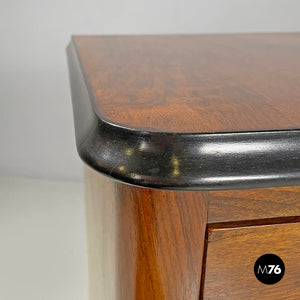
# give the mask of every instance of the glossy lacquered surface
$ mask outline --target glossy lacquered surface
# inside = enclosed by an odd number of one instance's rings
[[[283,35],[207,36],[169,37],[76,37],[69,46],[68,53],[78,152],[83,160],[94,169],[114,178],[131,184],[154,188],[173,189],[231,189],[298,185],[300,181],[300,144],[299,117],[298,85],[291,84],[288,89],[284,77],[295,83],[298,77],[294,68],[297,63],[291,64],[286,55],[290,53],[289,59],[297,57],[299,34],[284,34]],[[270,58],[263,62],[268,48],[275,49],[276,56],[270,56],[277,69],[286,67],[280,78],[276,78],[277,97],[265,96],[268,100],[264,101],[251,97],[242,89],[244,82],[237,81],[234,86],[239,92],[238,101],[243,107],[237,115],[232,114],[237,108],[235,98],[225,92],[219,98],[213,97],[209,102],[209,109],[202,107],[199,111],[199,123],[190,116],[190,109],[182,110],[188,104],[195,109],[203,99],[197,92],[191,103],[183,97],[174,98],[167,106],[172,112],[172,121],[165,123],[168,117],[164,108],[164,102],[154,101],[154,111],[157,128],[142,125],[147,123],[147,116],[139,113],[138,107],[148,106],[148,102],[139,102],[141,94],[140,85],[144,79],[137,77],[140,72],[132,73],[135,79],[131,81],[131,89],[130,96],[136,85],[137,96],[129,98],[116,96],[113,101],[108,102],[124,111],[131,111],[128,116],[135,114],[140,121],[139,127],[134,126],[115,114],[119,121],[107,117],[106,94],[101,93],[95,88],[105,85],[115,89],[114,75],[118,83],[125,75],[118,59],[124,58],[124,69],[134,66],[136,70],[145,69],[145,77],[157,70],[158,76],[162,67],[168,71],[168,60],[164,65],[161,60],[158,68],[148,69],[148,60],[160,51],[163,58],[171,46],[181,45],[182,50],[174,49],[174,54],[188,75],[188,68],[194,77],[176,77],[176,83],[184,85],[191,83],[201,86],[205,83],[211,85],[216,84],[214,74],[216,67],[213,63],[217,58],[234,66],[234,78],[248,74],[249,84],[254,88],[251,74],[263,72],[258,66],[261,61],[267,71],[271,66]],[[248,54],[255,62],[255,66],[239,67],[235,56],[237,49]],[[201,73],[197,66],[195,56],[197,52],[201,61],[208,57],[207,64],[209,71],[204,82],[197,77]],[[226,47],[226,56],[213,52],[214,61],[209,58],[209,50],[213,45],[225,43]],[[136,60],[126,60],[126,55],[114,56],[115,47],[121,47],[118,51],[133,52],[137,51]],[[265,78],[257,86],[262,88],[261,93],[273,85]],[[186,58],[190,50],[196,65],[192,68],[190,59]],[[282,106],[278,95],[289,96]],[[141,47],[144,43],[153,45],[143,52]],[[224,124],[222,128],[216,129],[210,124]],[[200,47],[208,42],[208,47],[203,53]],[[231,41],[238,48],[233,50],[228,46]],[[246,133],[243,128],[244,124],[251,124]],[[167,98],[170,90],[162,88]],[[190,124],[197,126],[189,133]],[[156,93],[150,94],[143,90],[148,96],[155,97]],[[205,126],[209,126],[208,132],[202,130]],[[205,120],[201,119],[201,113],[206,116]],[[209,111],[214,106],[215,114]],[[141,55],[147,63],[143,65]],[[184,116],[184,123],[178,116]],[[204,125],[202,129],[194,124]],[[150,119],[155,117],[149,112]],[[226,106],[226,111],[219,109]],[[263,112],[264,119],[258,112]],[[232,132],[221,132],[232,129]],[[226,80],[221,84],[228,84]],[[177,103],[184,103],[182,107]]]
[[[292,33],[272,34],[177,35],[145,36],[75,36],[72,41],[76,48],[81,62],[82,69],[90,88],[96,110],[108,122],[135,129],[149,131],[201,133],[280,130],[300,128],[300,103],[299,99],[300,89],[300,33]]]
[[[110,179],[86,167],[85,173],[88,249],[89,283],[89,300],[107,299],[112,300],[184,300],[198,300],[199,296],[207,216],[205,194],[193,191],[170,191],[147,189],[124,184]]]

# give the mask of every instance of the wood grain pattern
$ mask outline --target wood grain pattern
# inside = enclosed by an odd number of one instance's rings
[[[228,229],[218,229],[211,231],[208,240],[205,278],[204,287],[204,299],[216,300],[219,299],[274,299],[278,300],[285,299],[294,300],[299,299],[300,291],[300,223],[292,224],[280,224],[268,226],[257,226]],[[267,253],[272,253],[278,255],[284,261],[285,267],[285,274],[281,281],[273,285],[265,285],[259,282],[256,278],[253,270],[255,261],[262,255]]]
[[[208,192],[190,191],[167,191],[141,188],[114,181],[86,167],[85,174],[88,239],[89,299],[127,300],[178,299],[198,300],[200,289],[200,282],[202,278],[202,296],[206,299],[257,299],[259,294],[266,299],[286,299],[283,295],[289,295],[289,299],[296,299],[300,292],[297,287],[300,267],[299,263],[300,223],[291,223],[299,220],[299,187]],[[273,290],[259,283],[252,273],[252,261],[264,253],[273,252],[283,258],[288,270],[284,280]],[[207,221],[209,234],[207,244],[204,237]],[[205,247],[207,252],[204,267],[202,264]],[[290,222],[286,224],[266,225],[255,226],[259,224],[274,224],[282,222]],[[216,224],[220,227],[230,226],[232,228],[213,228]],[[246,257],[239,268],[240,260]]]
[[[277,188],[255,189],[235,190],[217,191],[212,191],[208,192],[207,197],[209,203],[208,214],[208,223],[218,223],[242,221],[260,219],[276,218],[281,217],[300,216],[300,186],[295,186],[293,187],[283,187]]]
[[[86,168],[86,199],[87,203],[89,283],[90,300],[108,299],[115,300],[119,299],[126,300],[136,299],[141,300],[165,299],[180,300],[184,299],[198,300],[199,295],[207,213],[204,193],[175,191],[166,191],[140,188],[116,182]]]
[[[296,129],[300,128],[300,100],[300,33],[289,34],[276,34],[193,35],[149,36],[77,36],[73,38],[87,81],[91,88],[96,106],[102,117],[110,122],[123,125],[130,128],[147,129],[169,132],[194,132],[201,133]]]
[[[297,51],[299,35],[292,34],[274,35],[179,36],[89,37],[75,37],[67,48],[75,125],[76,141],[78,152],[83,161],[96,170],[123,182],[151,188],[196,190],[215,190],[271,187],[300,185],[300,130],[286,130],[299,125],[299,102],[296,96],[300,85],[289,86],[297,76]],[[169,64],[177,59],[181,70],[185,70],[184,75],[174,86],[175,90],[186,85],[201,90],[202,96],[195,91],[192,101],[188,92],[183,98],[179,91],[174,96],[169,88],[174,74],[169,68]],[[143,92],[148,93],[141,87],[149,80],[148,75],[154,76],[163,82],[164,97],[157,99],[155,92],[147,101],[143,101]],[[252,80],[261,79],[262,89],[267,88],[271,91],[276,91],[276,95],[258,100],[247,95],[246,82],[239,82],[245,75],[249,76],[247,83],[253,88],[261,86]],[[226,61],[228,69],[222,69],[227,75],[233,67],[237,73],[231,78],[235,85],[228,90],[227,81],[218,80],[219,72],[214,63]],[[238,58],[237,51],[243,52],[243,57],[252,57],[254,61],[249,68],[241,69],[242,65]],[[217,97],[213,96],[207,85],[225,85],[226,89]],[[125,93],[121,98],[116,94],[97,93],[97,89],[119,89]],[[279,77],[275,81],[264,71],[274,68],[279,72],[271,71]],[[221,53],[215,45],[230,45],[234,50],[223,47]],[[135,119],[139,121],[138,128],[130,128]],[[156,129],[144,130],[152,121]],[[287,52],[295,62],[291,64],[286,59]],[[130,122],[120,117],[124,112]],[[256,62],[258,66],[257,70],[250,69]],[[266,52],[270,48],[271,63]],[[203,133],[229,130],[233,132]],[[236,96],[230,95],[230,91],[239,92]],[[114,118],[104,116],[113,112]],[[235,132],[245,130],[255,130],[252,132]],[[115,120],[126,127],[114,124]],[[197,112],[194,119],[190,112]],[[134,70],[131,75],[125,72]],[[203,72],[205,79],[200,80]],[[184,131],[193,130],[193,134]],[[209,100],[202,102],[206,96]],[[128,87],[132,92],[127,93]],[[282,71],[285,66],[287,71]],[[97,104],[100,100],[101,107]]]

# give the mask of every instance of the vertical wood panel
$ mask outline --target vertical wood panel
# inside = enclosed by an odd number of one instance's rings
[[[165,299],[180,300],[184,299],[193,300],[198,300],[199,294],[207,214],[205,196],[204,192],[167,191],[141,188],[113,181],[87,168],[86,173],[86,184],[89,262],[90,300],[106,299],[139,300]]]
[[[116,300],[116,287],[117,283],[116,268],[116,247],[115,243],[116,233],[116,206],[115,181],[94,172],[86,166],[85,171],[85,183],[86,205],[87,230],[88,271],[88,291],[90,300]]]

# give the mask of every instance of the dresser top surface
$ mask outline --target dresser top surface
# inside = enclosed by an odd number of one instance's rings
[[[77,149],[83,161],[96,170],[113,178],[127,183],[154,188],[200,190],[253,188],[300,185],[300,33],[278,34],[177,35],[145,36],[75,36],[67,49],[74,114]]]
[[[204,133],[262,131],[296,129],[300,128],[300,33],[282,33],[278,34],[173,35],[119,36],[74,36],[73,40],[86,81],[99,115],[106,121],[129,128],[152,131]]]

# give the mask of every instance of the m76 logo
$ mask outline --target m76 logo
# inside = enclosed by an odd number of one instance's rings
[[[283,278],[285,271],[285,266],[281,258],[278,256],[274,254],[264,254],[257,259],[254,265],[254,273],[256,277],[261,283],[266,284],[274,284],[278,282]]]
[[[273,274],[271,273],[277,274],[281,274],[282,270],[281,271],[280,265],[264,265],[263,268],[260,264],[258,267],[257,274]]]

